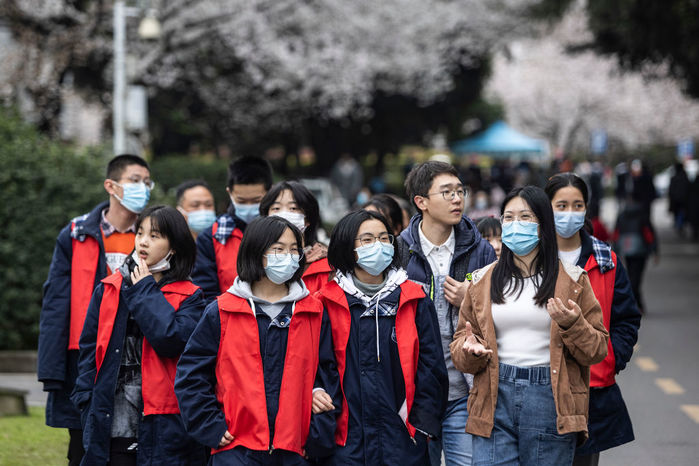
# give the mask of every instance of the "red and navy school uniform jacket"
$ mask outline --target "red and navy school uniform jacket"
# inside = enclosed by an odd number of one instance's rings
[[[64,227],[58,235],[47,280],[44,284],[38,348],[38,380],[44,384],[44,391],[48,392],[46,411],[46,424],[52,427],[81,429],[80,414],[69,400],[78,372],[78,357],[79,339],[86,312],[94,289],[107,274],[107,266],[100,228],[101,213],[108,205],[107,201],[95,207],[90,213],[77,217]]]
[[[106,464],[109,459],[112,420],[114,416],[114,399],[129,315],[133,317],[144,336],[141,363],[143,410],[144,415],[139,426],[139,447],[138,464],[193,464],[190,455],[203,457],[203,446],[199,446],[187,435],[179,415],[179,410],[174,391],[174,379],[177,360],[203,311],[204,303],[201,291],[189,281],[168,283],[159,288],[151,275],[131,286],[118,271],[102,281],[95,290],[89,306],[80,342],[79,374],[72,398],[73,403],[80,409],[83,421],[85,454],[82,464],[89,465]]]
[[[332,270],[328,261],[327,258],[322,258],[309,264],[303,274],[302,279],[308,290],[311,295],[320,290],[324,285],[328,283]]]
[[[195,265],[192,275],[192,281],[201,288],[208,304],[221,294],[228,290],[237,276],[237,260],[239,247],[247,224],[235,215],[232,205],[226,214],[219,216],[211,228],[205,230],[197,236],[196,244],[197,252]]]
[[[438,437],[448,397],[448,378],[441,345],[438,325],[432,302],[426,298],[421,286],[408,280],[368,307],[358,298],[345,292],[334,280],[320,290],[319,296],[327,308],[331,321],[335,354],[342,383],[342,411],[337,421],[336,440],[338,446],[330,464],[386,464],[417,465],[428,464],[425,434]],[[377,325],[376,313],[378,309],[379,316]],[[377,335],[379,340],[377,355]]]
[[[610,334],[607,357],[601,362],[590,367],[590,382],[589,419],[588,423],[589,439],[576,453],[583,455],[590,455],[632,441],[634,437],[630,418],[619,388],[615,381],[615,374],[624,369],[633,354],[633,348],[636,342],[641,319],[641,315],[636,303],[626,271],[609,245],[581,230],[581,254],[577,264],[586,270],[594,293],[602,308],[604,324]]]
[[[272,320],[261,310],[254,311],[248,301],[230,293],[225,293],[209,305],[192,335],[178,364],[175,389],[187,431],[199,442],[212,448],[214,464],[247,464],[240,460],[261,451],[284,455],[280,464],[297,464],[305,453],[313,457],[326,456],[332,452],[336,413],[332,411],[316,415],[311,413],[313,387],[323,388],[334,400],[339,398],[339,382],[332,347],[332,337],[328,318],[319,300],[309,296],[288,305]],[[218,450],[218,445],[227,429],[235,439],[227,446]]]

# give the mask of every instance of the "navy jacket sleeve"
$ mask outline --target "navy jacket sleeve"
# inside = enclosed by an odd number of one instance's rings
[[[201,319],[194,330],[178,362],[175,383],[175,391],[184,423],[188,433],[200,443],[212,448],[216,448],[227,429],[224,413],[220,407],[216,395],[216,368],[217,358],[220,342],[220,321],[218,303],[214,300],[206,309]]]
[[[435,437],[440,437],[442,418],[445,411],[448,398],[448,377],[442,348],[438,322],[432,301],[427,298],[422,298],[418,304],[415,321],[419,340],[419,355],[415,386],[415,394],[409,420],[414,427]]]
[[[615,277],[614,292],[611,311],[609,331],[615,358],[615,372],[617,373],[624,369],[633,354],[633,348],[637,340],[641,319],[641,315],[632,291],[630,282],[626,271],[621,261],[617,260]]]
[[[43,287],[43,298],[40,319],[40,327],[38,349],[38,380],[44,383],[44,390],[60,390],[66,377],[67,357],[70,321],[71,280],[72,244],[69,224],[60,231],[57,239],[47,279]]]
[[[484,267],[498,259],[493,248],[487,240],[481,238],[476,248],[469,261],[468,271],[469,273]]]
[[[333,399],[334,410],[316,414],[311,413],[311,424],[305,448],[308,455],[313,458],[320,458],[329,456],[333,453],[335,445],[334,435],[336,428],[336,418],[341,409],[342,397],[338,371],[333,349],[332,334],[328,313],[324,309],[322,321],[319,350],[319,364],[315,379],[314,388],[321,388]]]
[[[213,242],[212,229],[210,228],[198,235],[196,243],[197,251],[195,265],[192,274],[192,279],[193,283],[202,289],[207,304],[214,300],[217,296],[221,294],[217,271],[215,252]]]
[[[204,306],[203,296],[201,290],[197,290],[194,294],[183,301],[176,313],[173,308],[167,300],[152,276],[148,276],[131,286],[122,288],[121,296],[148,342],[160,357],[171,358],[179,356],[184,349],[185,345],[201,316]]]
[[[97,373],[96,364],[96,344],[99,316],[100,307],[103,295],[104,285],[99,283],[92,296],[79,342],[80,351],[79,351],[78,374],[71,398],[72,403],[81,411],[84,411],[90,400],[95,378]]]

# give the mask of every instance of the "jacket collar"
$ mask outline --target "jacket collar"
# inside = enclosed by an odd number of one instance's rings
[[[615,268],[611,253],[612,251],[610,246],[595,237],[590,235],[582,228],[580,232],[582,247],[580,257],[581,257],[580,261],[587,261],[590,256],[593,256],[602,274]],[[577,264],[584,267],[587,264]]]
[[[481,236],[472,220],[463,214],[461,221],[454,227],[455,243],[455,247],[453,259],[456,259],[477,246],[480,241]],[[412,252],[416,252],[424,257],[425,253],[422,249],[420,240],[419,231],[421,221],[423,217],[421,212],[412,217],[408,227],[400,235],[403,240],[409,245]]]
[[[71,232],[71,237],[81,242],[85,240],[86,236],[90,236],[97,239],[101,238],[100,226],[102,211],[109,206],[109,202],[105,201],[96,206],[92,211],[81,216],[76,217],[71,220],[72,227]]]

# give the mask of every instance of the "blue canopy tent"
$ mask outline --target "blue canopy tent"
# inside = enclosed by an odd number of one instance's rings
[[[495,157],[507,157],[515,155],[533,156],[537,158],[542,157],[548,154],[548,146],[546,141],[529,137],[518,132],[510,127],[503,121],[498,121],[476,136],[455,142],[451,146],[452,152],[458,155],[469,154],[483,154]]]

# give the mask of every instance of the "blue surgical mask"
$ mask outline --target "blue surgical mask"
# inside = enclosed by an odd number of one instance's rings
[[[142,212],[150,199],[150,190],[142,181],[137,183],[122,183],[124,184],[114,183],[123,188],[123,198],[121,198],[115,194],[115,196],[126,209],[134,213],[138,214]]]
[[[502,234],[501,238],[504,245],[508,247],[516,256],[524,256],[528,254],[536,247],[539,242],[538,229],[538,223],[522,221],[507,222],[502,224]]]
[[[212,210],[201,209],[193,211],[187,213],[187,221],[189,226],[191,230],[198,234],[204,230],[212,226],[216,219],[216,213]]]
[[[238,204],[232,201],[235,209],[235,215],[246,223],[250,223],[254,219],[259,216],[259,203],[255,204]]]
[[[266,275],[274,284],[282,284],[288,281],[292,277],[299,267],[300,256],[297,254],[288,254],[269,254],[265,256],[267,260],[267,264],[264,269]]]
[[[377,241],[372,244],[367,246],[362,246],[355,249],[358,258],[357,263],[360,267],[372,276],[378,276],[392,263],[394,254],[394,248],[392,244]]]
[[[582,228],[585,222],[585,211],[581,212],[572,212],[555,212],[554,215],[556,232],[563,238],[570,238]]]

